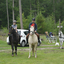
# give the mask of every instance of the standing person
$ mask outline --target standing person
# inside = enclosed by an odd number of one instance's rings
[[[48,34],[48,31],[46,31],[45,33],[47,40],[49,36]]]
[[[28,37],[30,33],[30,27],[33,26],[34,26],[34,27],[35,31],[34,29],[36,36],[37,34],[38,40],[38,42],[41,43],[40,41],[40,37],[38,33],[37,32],[37,24],[35,22],[35,18],[33,18],[31,23],[29,25],[29,32],[26,37],[26,38],[28,42]]]
[[[16,30],[17,33],[17,29],[16,20],[14,20],[13,23],[12,27]]]

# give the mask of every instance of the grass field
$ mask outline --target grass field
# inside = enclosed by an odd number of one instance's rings
[[[30,47],[18,47],[18,56],[16,56],[12,57],[11,54],[11,46],[9,45],[7,45],[6,41],[2,39],[1,41],[0,39],[0,64],[64,64],[64,49],[60,49],[59,50],[60,46],[53,46],[56,45],[52,43],[48,43],[48,42],[45,38],[45,36],[42,36],[40,37],[44,39],[41,45],[41,46],[38,47],[37,54],[37,58],[31,56],[31,57],[29,60],[28,57],[29,52],[28,49]],[[47,47],[47,45],[48,45],[48,46]],[[64,45],[63,44],[63,46],[64,46]],[[51,48],[52,48],[52,49],[51,50]],[[32,54],[32,53],[31,52],[31,54]]]

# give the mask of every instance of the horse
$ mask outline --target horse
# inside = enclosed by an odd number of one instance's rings
[[[58,35],[59,33],[59,35],[60,47],[61,50],[62,48],[62,47],[64,40],[64,36],[62,31],[59,31]]]
[[[11,45],[12,51],[12,56],[14,56],[14,46],[15,48],[15,54],[17,57],[17,47],[18,43],[20,40],[20,39],[19,35],[13,27],[10,27],[8,35],[9,35],[9,40]]]
[[[37,50],[38,38],[34,31],[34,26],[31,26],[30,29],[30,34],[28,38],[29,48],[29,54],[28,58],[32,57],[31,56],[31,49],[33,53],[33,57],[34,55],[34,51],[35,53],[35,59],[37,56],[37,51],[36,53]]]

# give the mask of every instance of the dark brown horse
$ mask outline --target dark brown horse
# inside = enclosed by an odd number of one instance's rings
[[[9,30],[9,35],[8,33],[9,37],[9,40],[11,45],[12,51],[12,56],[14,56],[14,46],[15,48],[15,55],[17,55],[17,46],[20,40],[20,37],[16,31],[12,26]]]

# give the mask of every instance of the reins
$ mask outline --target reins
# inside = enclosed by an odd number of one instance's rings
[[[31,31],[29,31],[33,33],[31,34],[35,34],[35,32]]]
[[[8,33],[8,35],[10,34],[12,33]]]

